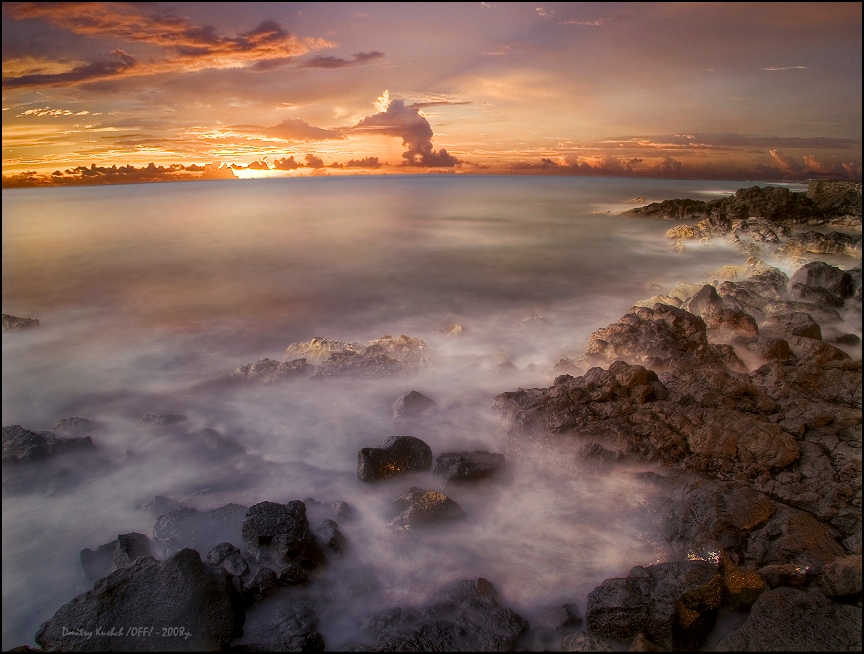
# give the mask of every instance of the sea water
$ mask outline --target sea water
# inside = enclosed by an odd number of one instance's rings
[[[423,438],[434,452],[484,450],[506,454],[507,435],[489,410],[496,393],[551,385],[556,360],[581,356],[591,332],[618,320],[636,301],[671,290],[679,281],[702,282],[711,271],[747,258],[720,241],[675,252],[663,233],[674,223],[616,215],[621,210],[671,198],[714,199],[748,185],[742,182],[441,175],[292,179],[3,190],[3,313],[39,319],[40,328],[3,334],[3,424],[48,431],[57,419],[79,415],[105,427],[92,438],[110,465],[67,493],[3,497],[3,648],[31,643],[38,626],[66,602],[89,588],[78,554],[134,530],[151,536],[154,518],[139,506],[160,494],[205,511],[225,504],[314,498],[323,502],[348,501],[356,517],[339,525],[352,547],[332,571],[320,600],[321,629],[330,648],[348,644],[354,618],[377,608],[425,602],[436,591],[463,578],[487,577],[499,590],[502,602],[529,617],[542,607],[574,601],[583,611],[586,594],[608,576],[625,576],[630,567],[664,560],[666,554],[644,513],[650,488],[627,466],[596,473],[580,462],[577,449],[507,460],[507,476],[496,482],[443,490],[465,509],[467,519],[404,540],[387,529],[389,503],[412,485],[442,490],[430,472],[370,486],[356,480],[357,451],[400,433]],[[284,361],[286,346],[318,336],[356,343],[401,333],[425,341],[433,366],[417,375],[376,380],[290,381],[277,384],[213,385],[240,366],[266,357]],[[209,427],[231,444],[224,451],[140,426],[142,414],[184,414],[189,433]],[[408,390],[419,390],[439,405],[434,418],[414,424],[393,424],[390,404]],[[497,367],[506,360],[516,367],[507,375]]]

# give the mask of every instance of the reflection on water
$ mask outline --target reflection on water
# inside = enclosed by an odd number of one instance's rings
[[[344,565],[370,568],[379,588],[354,608],[420,601],[443,584],[467,576],[488,576],[509,604],[529,608],[561,599],[581,602],[598,582],[661,557],[638,511],[647,491],[627,470],[597,475],[566,454],[517,463],[508,459],[508,477],[499,483],[451,491],[470,517],[457,526],[427,533],[408,546],[386,530],[386,504],[412,485],[435,486],[432,475],[376,486],[361,485],[355,477],[357,450],[396,432],[409,433],[428,441],[434,453],[473,449],[505,452],[506,436],[490,416],[489,403],[500,391],[551,384],[553,362],[582,352],[590,332],[617,319],[636,301],[672,287],[744,257],[719,246],[675,255],[663,235],[671,223],[593,214],[626,207],[629,198],[709,197],[737,189],[738,183],[647,180],[457,177],[274,180],[3,191],[3,312],[40,319],[40,329],[3,335],[3,422],[43,431],[58,419],[75,415],[102,421],[108,428],[93,438],[113,466],[70,494],[56,497],[3,497],[3,648],[29,642],[39,625],[66,601],[89,587],[79,569],[77,553],[131,531],[150,532],[154,520],[135,505],[163,494],[203,509],[225,504],[298,499],[348,500],[359,516],[343,530],[355,546]],[[265,357],[282,360],[286,345],[320,336],[361,343],[386,334],[424,338],[436,365],[414,378],[320,384],[304,380],[277,385],[228,387],[209,384],[243,364]],[[246,452],[157,435],[136,425],[141,414],[177,413],[189,416],[189,429],[212,428]],[[393,427],[389,406],[397,396],[414,388],[435,400],[441,410],[424,424]],[[453,323],[466,327],[458,338],[438,331]],[[507,377],[495,369],[505,359],[518,369]],[[334,620],[324,638],[338,643]]]

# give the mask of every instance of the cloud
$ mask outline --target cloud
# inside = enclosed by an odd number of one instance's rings
[[[484,55],[491,56],[503,56],[508,54],[511,48],[512,47],[508,45],[499,47],[497,50],[487,52],[483,52]]]
[[[122,50],[116,49],[110,53],[111,59],[78,66],[67,72],[48,74],[31,74],[14,77],[3,77],[2,86],[7,89],[43,86],[60,86],[93,81],[120,76],[134,70],[139,66],[136,59]]]
[[[314,169],[324,168],[324,164],[322,159],[311,154],[305,155],[306,167]]]
[[[293,170],[302,166],[295,160],[293,155],[287,158],[283,157],[283,158],[274,160],[274,169],[284,171],[289,170]]]
[[[349,168],[367,168],[376,169],[380,167],[380,163],[378,157],[366,157],[366,158],[358,160],[351,159],[344,165]]]
[[[208,68],[230,68],[247,67],[259,70],[277,66],[291,58],[334,45],[325,39],[296,37],[285,30],[274,20],[265,20],[252,30],[231,36],[218,34],[214,27],[207,25],[194,25],[187,20],[170,15],[149,15],[142,13],[137,3],[31,3],[3,4],[4,20],[40,19],[78,35],[95,38],[118,39],[131,43],[140,43],[161,48],[164,54],[163,58],[143,64],[120,49],[111,54],[120,59],[85,64],[65,73],[12,76],[3,80],[4,87],[13,88],[27,86],[68,85],[127,74],[147,74],[178,71],[193,71]]]
[[[786,156],[782,154],[776,149],[773,149],[768,152],[775,161],[776,161],[783,171],[789,172],[795,175],[801,175],[803,172],[803,166],[792,157]]]
[[[247,165],[245,169],[252,170],[270,170],[270,167],[266,161],[262,160],[256,160]]]
[[[560,21],[560,24],[565,25],[570,25],[587,26],[598,27],[602,25],[607,19],[601,19],[603,18],[591,21],[587,20],[571,19]]]
[[[377,51],[365,52],[356,53],[352,55],[353,59],[349,60],[333,56],[316,56],[300,65],[299,68],[308,68],[337,69],[355,66],[379,59],[385,57],[384,53]]]
[[[35,108],[26,110],[21,113],[16,115],[16,118],[27,116],[44,117],[82,116],[91,114],[86,109],[78,112],[74,112],[68,109],[53,109],[49,107],[44,107],[42,108]]]
[[[377,104],[379,112],[358,122],[352,130],[401,137],[406,150],[402,155],[405,165],[423,167],[451,167],[461,164],[459,160],[451,155],[443,148],[436,152],[433,148],[432,141],[433,132],[429,123],[416,106],[406,106],[402,100],[390,100],[386,91]]]
[[[796,70],[800,69],[803,70],[809,69],[809,67],[803,66],[789,66],[787,67],[763,67],[762,70],[769,71],[775,71]]]
[[[263,130],[264,134],[287,140],[314,141],[318,140],[339,139],[345,139],[344,135],[340,131],[326,129],[313,126],[307,122],[300,119],[287,119],[274,126]]]
[[[153,163],[137,168],[131,165],[117,166],[116,164],[109,167],[92,164],[88,167],[78,166],[61,171],[57,170],[50,174],[42,174],[32,171],[2,177],[2,188],[13,188],[43,186],[56,186],[95,185],[175,181],[189,181],[223,179],[237,179],[232,170],[218,162],[214,162],[203,166],[175,164],[164,166],[158,166]]]

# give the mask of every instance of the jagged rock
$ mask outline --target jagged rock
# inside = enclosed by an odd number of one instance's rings
[[[818,340],[822,338],[821,329],[819,325],[810,314],[803,312],[790,312],[792,313],[770,315],[761,325],[761,331],[763,335],[786,339],[792,336],[804,337]]]
[[[358,470],[357,474],[360,481],[372,481],[389,478],[409,472],[428,470],[431,466],[432,458],[431,448],[424,442],[417,438],[409,436],[394,436],[387,439],[377,448],[362,448],[358,454]]]
[[[449,521],[463,517],[465,513],[458,504],[444,494],[415,487],[393,501],[392,505],[399,515],[388,523],[389,527],[400,532],[407,532],[417,528],[421,528]]]
[[[792,284],[796,284],[823,289],[842,300],[851,297],[854,293],[855,288],[851,274],[831,265],[818,261],[805,265],[794,273],[790,281]]]
[[[421,393],[412,390],[408,393],[402,395],[398,397],[392,406],[393,419],[414,417],[429,412],[437,407],[435,402]]]
[[[639,633],[634,639],[628,649],[628,652],[656,652],[663,651],[660,647],[651,641],[643,633]]]
[[[159,495],[161,496],[155,496],[153,500],[142,505],[141,509],[148,511],[153,517],[157,517],[168,512],[173,509],[182,507],[182,504],[169,498]]]
[[[582,623],[582,619],[576,614],[576,607],[572,604],[567,604],[561,606],[549,609],[543,613],[534,621],[532,626],[543,628],[555,631],[577,626]]]
[[[790,359],[793,355],[788,343],[785,339],[766,336],[761,336],[756,339],[746,344],[746,348],[751,351],[764,360],[776,360],[785,361]]]
[[[679,308],[682,306],[682,301],[675,296],[659,294],[651,297],[647,299],[636,302],[634,306],[638,307],[653,308],[655,304],[664,304]]]
[[[222,542],[241,542],[241,529],[248,507],[235,504],[229,504],[210,511],[200,512],[195,509],[181,506],[170,510],[166,514],[159,515],[153,529],[153,539],[164,547],[169,555],[187,547],[208,551]]]
[[[862,557],[859,553],[857,556],[841,556],[823,567],[820,582],[821,587],[825,590],[826,594],[832,596],[849,596],[860,595],[862,591]]]
[[[250,605],[261,602],[274,593],[277,589],[277,573],[269,567],[264,566],[260,566],[256,571],[243,585],[244,595],[248,604]]]
[[[224,570],[204,564],[196,551],[186,548],[162,563],[148,557],[143,557],[97,581],[93,588],[64,605],[38,631],[34,640],[46,651],[216,651],[225,648],[232,639],[240,635],[244,614],[241,599]],[[138,632],[130,629],[139,625],[152,628],[152,632]],[[162,628],[176,628],[163,636]]]
[[[708,202],[686,199],[676,199],[674,200],[667,200],[657,203],[653,203],[646,206],[632,209],[624,212],[623,215],[641,216],[671,220],[690,220],[704,216],[707,210]]]
[[[353,511],[351,507],[347,502],[342,501],[332,502],[332,508],[336,517],[345,520],[351,520],[353,517]]]
[[[56,421],[53,426],[54,431],[68,436],[77,437],[82,437],[96,432],[100,429],[100,424],[85,418],[75,417],[71,417]]]
[[[154,426],[170,426],[187,420],[186,416],[174,414],[155,414],[153,415],[143,415],[140,419],[138,424]]]
[[[581,631],[563,636],[561,646],[561,651],[566,652],[610,652],[614,650],[600,637]]]
[[[633,568],[626,578],[607,579],[588,595],[587,624],[593,634],[621,640],[633,637],[640,632],[666,650],[697,651],[713,627],[722,599],[722,582],[720,574],[713,564],[703,561],[687,561]]]
[[[386,335],[381,338],[370,341],[365,345],[354,343],[343,343],[329,339],[317,337],[306,343],[291,344],[286,350],[288,356],[301,356],[308,359],[322,360],[313,378],[318,380],[332,377],[379,378],[394,375],[401,375],[421,370],[431,365],[427,347],[423,340],[403,335],[396,337]]]
[[[35,433],[18,425],[11,425],[2,428],[2,445],[3,451],[2,460],[4,464],[43,461],[57,455],[73,453],[77,454],[82,453],[86,455],[94,454],[97,450],[90,437],[74,438],[56,438],[52,432]]]
[[[277,578],[277,585],[287,587],[305,587],[309,581],[309,577],[307,573],[301,565],[296,563],[292,563],[280,568]]]
[[[770,564],[758,569],[758,573],[766,582],[771,589],[784,586],[797,587],[802,587],[809,583],[813,578],[813,574],[808,566],[803,566],[792,563],[784,564]]]
[[[238,577],[243,577],[250,570],[247,562],[243,557],[239,549],[229,542],[223,542],[218,545],[209,551],[205,557],[206,562],[223,567],[231,576]]]
[[[826,180],[810,180],[808,186],[807,197],[814,201],[820,211],[827,215],[834,216],[841,216],[848,215],[861,217],[862,213],[862,183],[858,181]]]
[[[305,504],[297,499],[286,504],[263,502],[251,506],[246,513],[242,527],[242,537],[247,546],[248,553],[260,563],[272,561],[279,565],[297,563],[308,569],[313,569],[323,562],[325,557],[314,535],[309,528]]]
[[[826,234],[814,231],[808,231],[796,235],[788,240],[780,250],[781,255],[792,257],[810,253],[815,254],[826,254],[846,256],[857,258],[862,258],[862,238],[860,234],[852,235],[841,232],[833,232]]]
[[[333,353],[338,353],[346,351],[351,351],[358,352],[361,346],[354,344],[350,344],[319,337],[315,337],[311,341],[303,343],[294,343],[288,346],[285,353],[290,357],[304,358],[315,360],[325,360]]]
[[[250,611],[244,630],[243,643],[232,646],[232,650],[246,651],[309,652],[325,651],[325,641],[317,629],[318,616],[315,604],[307,599],[277,602],[272,600]]]
[[[40,323],[37,319],[17,317],[12,315],[2,314],[2,331],[12,331],[31,328],[38,327]]]
[[[473,452],[450,452],[441,454],[437,459],[434,474],[449,482],[467,482],[476,481],[492,477],[499,473],[505,467],[505,458],[502,454],[492,453],[485,451],[475,451]]]
[[[241,366],[233,373],[233,377],[244,380],[272,383],[294,378],[310,377],[316,371],[315,366],[308,364],[304,358],[297,359],[287,362],[279,362],[266,358],[257,362]]]
[[[379,651],[512,651],[519,637],[527,627],[527,621],[512,610],[499,605],[497,592],[492,584],[484,578],[473,580],[462,580],[453,590],[441,594],[440,601],[421,609],[403,608],[390,609],[367,620],[364,626],[374,641],[371,650]]]
[[[323,544],[326,551],[339,556],[347,551],[348,542],[339,529],[337,523],[329,519],[325,519],[319,527],[315,530],[315,534]]]
[[[730,561],[724,560],[722,569],[723,585],[723,604],[735,610],[741,611],[750,608],[762,593],[768,588],[764,578],[756,571],[740,569]]]
[[[745,624],[718,643],[716,651],[855,651],[861,649],[861,608],[834,604],[819,594],[783,587],[763,593],[754,605]]]

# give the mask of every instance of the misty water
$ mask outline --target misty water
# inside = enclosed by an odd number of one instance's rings
[[[389,502],[413,486],[442,490],[431,472],[371,485],[357,481],[357,451],[399,433],[426,440],[436,457],[446,451],[485,450],[507,454],[505,430],[494,420],[489,404],[500,391],[551,385],[556,360],[581,356],[591,331],[617,320],[633,303],[746,258],[723,244],[697,245],[677,254],[663,234],[673,223],[612,215],[622,209],[670,198],[713,199],[749,184],[739,182],[527,177],[383,176],[366,178],[317,178],[3,191],[3,313],[40,319],[40,328],[3,334],[3,424],[48,431],[57,419],[79,415],[104,424],[92,438],[109,464],[66,493],[3,496],[3,648],[31,643],[38,626],[66,602],[89,588],[78,554],[134,530],[151,536],[154,517],[139,506],[161,494],[199,509],[313,498],[323,502],[348,501],[355,519],[339,523],[352,549],[326,572],[318,593],[322,632],[330,649],[346,644],[355,616],[400,604],[422,604],[436,591],[462,578],[487,577],[499,590],[502,603],[529,617],[544,607],[574,601],[583,617],[587,593],[604,579],[666,557],[643,509],[652,490],[633,473],[651,468],[616,467],[599,472],[580,462],[577,450],[507,459],[507,474],[497,481],[443,490],[467,511],[467,519],[402,538],[386,528]],[[358,343],[400,333],[424,340],[435,365],[410,377],[224,385],[216,383],[240,366],[264,358],[286,360],[285,347],[317,336]],[[399,395],[415,389],[437,402],[437,414],[416,423],[394,424],[389,407]],[[167,413],[187,415],[184,435],[140,426],[141,415]],[[320,507],[309,511],[313,529],[326,516]],[[507,359],[517,368],[509,375],[495,368]],[[465,326],[458,336],[440,331],[451,325]]]

